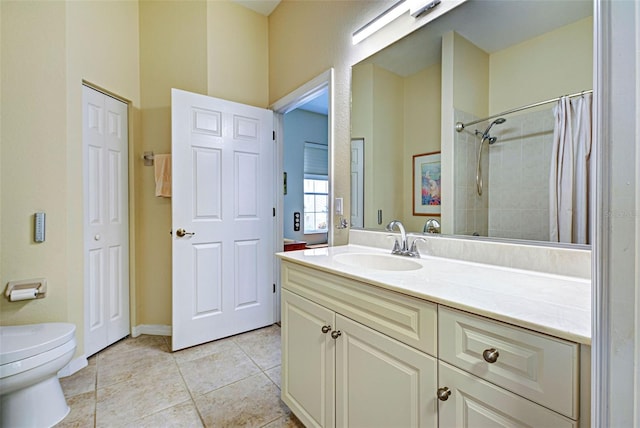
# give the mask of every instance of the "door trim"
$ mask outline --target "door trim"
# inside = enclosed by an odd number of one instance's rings
[[[289,112],[301,106],[310,100],[318,96],[321,91],[327,88],[328,104],[327,120],[328,132],[327,137],[329,162],[328,166],[329,186],[329,201],[328,232],[327,237],[329,246],[333,245],[334,234],[333,223],[333,201],[335,193],[333,175],[334,155],[333,145],[334,141],[334,109],[335,87],[334,68],[330,68],[273,103],[269,108],[274,111],[274,127],[276,134],[276,182],[275,187],[276,195],[276,224],[274,240],[276,251],[283,251],[284,232],[283,228],[284,196],[282,191],[284,183],[283,177],[284,171],[284,115]],[[276,293],[274,305],[275,322],[280,322],[281,304],[280,299],[281,295],[280,260],[274,256],[274,270],[276,285]]]

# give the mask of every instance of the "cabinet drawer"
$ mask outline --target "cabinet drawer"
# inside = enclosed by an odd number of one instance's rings
[[[435,356],[437,343],[437,306],[433,303],[410,297],[357,281],[284,261],[282,261],[282,287],[298,294],[356,321],[363,323],[376,330],[415,348]]]
[[[463,312],[440,306],[438,322],[439,326],[439,355],[440,359],[571,418],[578,419],[579,387],[579,349],[577,344],[569,342]],[[483,354],[491,361],[491,350],[497,351],[497,359],[492,363],[487,362]]]
[[[445,401],[439,401],[438,407],[439,419],[439,426],[443,428],[492,427],[537,427],[576,428],[578,423],[546,408],[480,379],[470,374],[440,361],[438,369],[439,375],[439,387],[448,389],[450,393]]]

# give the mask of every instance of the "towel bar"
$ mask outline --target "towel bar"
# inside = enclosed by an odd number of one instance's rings
[[[145,166],[153,166],[154,164],[154,152],[152,151],[145,151],[143,156],[142,157]]]

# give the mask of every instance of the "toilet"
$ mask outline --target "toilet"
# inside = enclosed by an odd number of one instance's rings
[[[0,326],[0,427],[51,427],[66,417],[70,410],[67,404],[57,376],[58,372],[70,362],[76,350],[75,325],[68,323],[44,323],[16,326]]]

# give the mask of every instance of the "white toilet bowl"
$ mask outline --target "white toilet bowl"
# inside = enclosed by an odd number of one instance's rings
[[[75,333],[75,325],[67,323],[45,323],[17,326],[0,326],[0,427],[51,427],[66,417],[70,411],[56,374],[71,361],[76,348]]]

